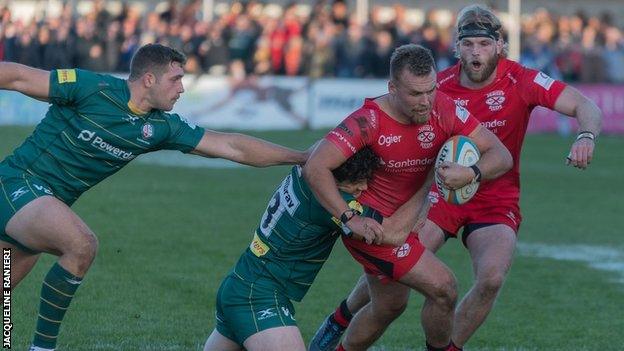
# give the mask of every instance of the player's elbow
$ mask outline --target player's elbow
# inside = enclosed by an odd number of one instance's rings
[[[507,148],[506,147],[502,147],[502,154],[503,152],[501,159],[502,166],[500,167],[502,168],[501,173],[503,173],[509,171],[513,166],[513,159],[511,154]]]

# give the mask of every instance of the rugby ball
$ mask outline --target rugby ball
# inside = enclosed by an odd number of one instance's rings
[[[460,135],[456,135],[447,140],[443,145],[437,156],[435,166],[436,164],[435,180],[438,190],[443,199],[449,203],[457,205],[463,204],[470,200],[476,193],[479,186],[479,182],[470,183],[459,189],[451,190],[445,187],[438,175],[437,168],[444,161],[457,163],[463,166],[472,166],[480,159],[480,153],[477,147],[471,139],[465,136]]]

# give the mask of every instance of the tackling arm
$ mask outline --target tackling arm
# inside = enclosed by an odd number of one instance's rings
[[[9,62],[0,62],[0,89],[7,90],[13,90],[40,100],[47,100],[49,94],[50,84],[49,86],[50,73],[49,71],[41,70],[17,63]]]
[[[346,161],[344,155],[330,142],[323,140],[314,151],[303,168],[303,175],[320,204],[333,216],[340,219],[343,213],[350,210],[347,203],[343,200],[339,193],[332,171]],[[363,237],[369,243],[373,242],[375,238],[381,236],[383,228],[378,222],[371,218],[367,218],[356,215],[347,220],[346,224],[354,233]]]
[[[413,231],[417,231],[424,223],[426,219],[430,205],[428,194],[432,186],[434,169],[432,168],[429,173],[425,182],[419,190],[391,216],[384,219],[383,224],[384,229],[383,238],[380,243],[393,246],[399,246],[404,244],[409,234]]]

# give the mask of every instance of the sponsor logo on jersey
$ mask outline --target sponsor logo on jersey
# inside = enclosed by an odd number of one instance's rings
[[[334,130],[333,130],[329,132],[331,133],[329,134],[336,136],[340,142],[344,143],[349,149],[351,152],[356,153],[357,151],[357,149],[342,135]]]
[[[76,82],[77,78],[76,77],[76,73],[75,69],[61,69],[57,70],[57,76],[58,82],[59,84]]]
[[[270,248],[258,237],[257,233],[254,233],[254,236],[250,245],[250,249],[253,254],[258,257],[264,256],[265,255],[269,252]]]
[[[83,130],[78,134],[78,139],[86,141],[91,142],[91,146],[104,152],[119,159],[128,161],[134,159],[136,156],[131,152],[126,151],[119,148],[106,142],[99,136],[97,136],[95,132],[87,130]]]
[[[554,83],[554,79],[553,79],[544,73],[540,71],[536,75],[534,79],[534,82],[539,85],[543,87],[545,90],[549,90],[553,83]]]
[[[504,91],[500,90],[496,90],[491,92],[486,95],[486,103],[491,111],[497,111],[501,110],[503,106],[502,106],[505,101],[506,100]]]
[[[438,86],[439,86],[445,83],[452,78],[456,76],[455,75],[454,73],[452,74],[447,77],[443,79],[438,82]]]
[[[376,128],[377,124],[377,118],[375,110],[371,109],[369,111],[370,117],[369,121],[371,126],[373,129]]]
[[[14,202],[24,195],[25,194],[29,192],[29,190],[25,189],[27,187],[20,187],[20,188],[12,193],[11,194],[11,201]]]
[[[397,247],[393,249],[393,254],[395,254],[398,258],[402,258],[408,256],[411,250],[411,246],[407,243],[406,243],[401,246]]]
[[[33,184],[33,187],[39,191],[44,193],[48,195],[52,195],[53,194],[51,190],[43,186],[37,184]]]
[[[504,127],[506,124],[507,120],[503,120],[493,119],[495,120],[479,122],[483,125],[483,126],[491,130],[493,130],[499,127]]]
[[[393,144],[400,143],[402,135],[391,135],[387,136],[385,135],[381,135],[378,139],[378,143],[379,145],[388,147],[392,145]]]
[[[433,131],[433,127],[430,125],[424,125],[418,129],[418,132],[417,139],[420,143],[421,147],[424,149],[428,149],[432,147],[433,145],[433,139],[434,141],[436,135]]]
[[[339,129],[343,131],[348,135],[352,137],[355,135],[353,133],[344,122],[341,122],[337,127],[337,129]]]
[[[458,119],[463,122],[464,124],[470,115],[467,109],[465,108],[457,104],[456,103],[456,108],[455,112]]]
[[[439,193],[436,191],[430,191],[428,194],[428,200],[433,204],[435,204],[439,202]]]
[[[83,130],[79,133],[78,138],[85,141],[91,141],[95,135],[95,132],[90,131],[86,130]]]
[[[390,160],[384,165],[388,168],[396,169],[397,168],[404,168],[418,166],[427,166],[433,164],[435,160],[434,158],[423,158],[421,159],[409,159],[397,161],[398,160]]]
[[[506,215],[507,217],[511,219],[514,224],[517,225],[517,221],[515,216],[513,212],[511,211],[509,211]]]
[[[294,321],[295,319],[293,315],[292,315],[287,307],[283,307],[282,305],[281,309],[283,314],[288,317],[292,320]]]
[[[275,308],[267,308],[269,309],[262,310],[257,312],[257,320],[263,320],[269,318],[276,317],[277,315]]]
[[[147,139],[151,138],[154,134],[154,126],[150,123],[145,123],[142,127],[142,135],[143,139]]]
[[[132,124],[133,125],[135,125],[135,123],[139,118],[139,117],[131,115],[132,114],[126,114],[125,118],[124,116],[123,119],[123,120],[128,122]]]
[[[461,99],[457,98],[459,99],[454,99],[455,104],[463,107],[467,107],[469,102],[469,99]]]

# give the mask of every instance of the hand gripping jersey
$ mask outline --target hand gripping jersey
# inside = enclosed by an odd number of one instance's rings
[[[231,274],[247,282],[275,287],[289,298],[299,301],[304,297],[322,266],[329,256],[336,240],[342,232],[340,228],[340,221],[327,212],[315,198],[301,174],[301,167],[295,166],[278,187],[270,201],[254,234],[252,242],[247,250],[242,255]],[[375,211],[362,207],[352,196],[342,193],[343,197],[351,207],[368,216],[381,220]]]
[[[445,94],[437,92],[429,121],[424,124],[401,124],[386,114],[373,99],[366,99],[364,105],[349,116],[325,137],[343,152],[345,158],[349,157],[365,146],[370,146],[382,160],[382,167],[375,172],[367,190],[358,198],[359,202],[380,211],[384,217],[390,216],[422,187],[440,149],[443,144],[450,136],[458,134],[469,135],[480,123],[462,107],[457,105]]]
[[[203,129],[184,122],[180,116],[155,109],[141,116],[128,107],[130,91],[126,81],[118,78],[77,69],[51,71],[49,99],[51,105],[45,117],[30,136],[13,153],[0,164],[0,176],[14,176],[16,172],[26,173],[43,180],[51,187],[52,193],[70,206],[82,193],[116,172],[140,154],[161,149],[173,149],[188,153],[194,149],[203,135]]]

